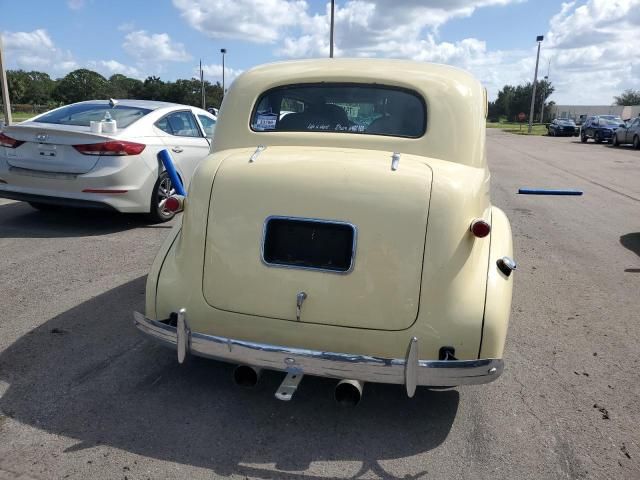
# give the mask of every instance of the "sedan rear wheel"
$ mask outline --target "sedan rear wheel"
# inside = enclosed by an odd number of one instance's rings
[[[169,177],[167,172],[163,172],[158,178],[153,188],[150,209],[149,216],[153,222],[158,223],[170,221],[176,214],[163,208],[167,198],[175,194],[175,190]]]
[[[586,143],[588,139],[587,138],[587,137],[584,132],[582,133],[581,134],[581,141],[582,143]]]
[[[618,147],[620,145],[618,139],[617,134],[614,133],[612,137],[612,138],[611,142],[613,147]]]

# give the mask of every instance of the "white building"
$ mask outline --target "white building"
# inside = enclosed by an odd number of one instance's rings
[[[618,115],[624,120],[640,115],[640,105],[632,106],[619,106],[615,105],[605,106],[564,105],[553,105],[551,108],[551,114],[552,118],[570,118],[577,120],[582,115],[586,116],[586,117],[594,115]]]

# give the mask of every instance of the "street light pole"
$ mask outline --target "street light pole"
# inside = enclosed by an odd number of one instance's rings
[[[220,51],[222,55],[222,98],[224,98],[225,92],[225,55],[227,52],[226,48],[222,48]]]
[[[10,102],[7,81],[6,73],[4,63],[4,57],[2,41],[2,36],[0,33],[0,85],[1,97],[3,102],[4,116],[4,121],[5,125],[10,125],[12,122]]]
[[[532,131],[533,117],[534,113],[535,99],[537,78],[540,52],[541,44],[545,37],[541,35],[537,36],[536,40],[538,43],[536,62],[534,78],[532,93],[531,104],[529,118],[528,131],[529,135]]]
[[[331,4],[330,25],[330,58],[333,58],[334,54],[334,20],[335,4],[335,0],[331,0]]]
[[[206,102],[205,89],[203,72],[202,65],[202,61],[200,58],[200,66],[199,68],[201,88],[201,95],[202,109],[206,109]]]

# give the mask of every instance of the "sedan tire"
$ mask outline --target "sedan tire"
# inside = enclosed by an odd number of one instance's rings
[[[47,212],[55,211],[60,209],[62,207],[59,205],[49,204],[45,203],[33,202],[28,202],[31,207],[40,211]]]
[[[601,143],[602,141],[602,139],[599,132],[595,132],[594,135],[594,141],[597,143]]]
[[[618,139],[617,134],[614,133],[612,137],[611,143],[613,147],[617,147],[620,145]]]
[[[175,190],[169,177],[166,171],[161,173],[156,182],[152,191],[149,216],[152,222],[157,223],[162,223],[171,220],[175,215],[175,213],[164,210],[164,203],[169,196],[175,194]]]
[[[586,143],[588,139],[584,133],[583,133],[579,136],[581,137],[581,141],[582,143]]]
[[[640,137],[637,135],[635,135],[633,141],[633,145],[634,149],[640,149]]]

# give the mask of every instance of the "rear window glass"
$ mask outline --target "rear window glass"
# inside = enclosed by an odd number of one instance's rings
[[[119,128],[125,128],[149,113],[152,110],[138,107],[117,105],[113,108],[108,104],[76,104],[63,107],[54,111],[45,114],[34,121],[42,123],[90,127],[90,121],[100,121],[104,119],[107,111],[116,122]]]
[[[257,102],[251,121],[251,130],[263,132],[283,131],[302,132],[322,132],[381,135],[415,138],[422,136],[426,129],[427,115],[425,102],[420,95],[413,91],[395,87],[361,84],[333,84],[323,83],[292,85],[274,88],[264,93]]]

